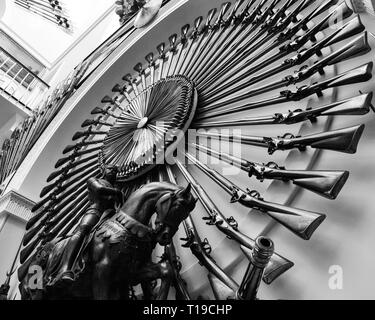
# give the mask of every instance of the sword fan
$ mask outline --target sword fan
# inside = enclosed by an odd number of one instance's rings
[[[323,77],[325,69],[369,52],[367,35],[361,22],[344,1],[328,0],[321,2],[309,0],[238,0],[233,3],[224,3],[220,8],[210,10],[206,18],[198,17],[189,24],[182,26],[180,35],[172,34],[166,43],[157,46],[157,52],[147,54],[144,61],[135,65],[133,73],[124,74],[122,83],[114,84],[112,92],[101,100],[101,105],[91,111],[92,116],[82,124],[84,131],[79,131],[72,137],[76,144],[65,147],[64,156],[56,164],[56,170],[48,178],[49,184],[41,192],[42,199],[34,208],[35,216],[28,222],[21,259],[22,264],[39,245],[56,237],[68,235],[74,228],[87,208],[86,180],[100,175],[100,167],[111,164],[119,168],[118,181],[123,183],[125,196],[145,183],[155,180],[168,180],[175,183],[190,183],[206,214],[205,221],[241,247],[251,266],[257,270],[258,278],[269,284],[293,266],[292,262],[273,251],[272,240],[265,238],[254,240],[244,233],[235,219],[224,214],[212,199],[212,192],[203,187],[194,171],[211,180],[220,188],[220,197],[225,197],[235,205],[255,209],[261,214],[269,217],[302,239],[308,240],[323,221],[326,215],[272,202],[272,199],[263,199],[258,191],[243,189],[210,163],[215,159],[221,165],[230,165],[247,174],[251,179],[285,181],[329,199],[336,199],[350,174],[344,171],[298,170],[273,163],[262,163],[239,156],[231,151],[235,145],[250,148],[264,148],[270,153],[293,149],[302,153],[308,148],[334,152],[355,153],[364,125],[300,136],[285,133],[287,126],[334,116],[350,116],[363,115],[370,112],[372,93],[366,93],[304,110],[284,111],[289,105],[316,95],[320,97],[331,93],[330,89],[367,81],[372,76],[372,63],[361,65],[336,75]],[[254,275],[247,271],[242,283],[238,283],[220,267],[211,254],[208,240],[201,237],[196,226],[199,220],[193,216],[184,221],[185,238],[181,245],[188,247],[208,273],[215,298],[255,298],[260,282],[253,283]],[[173,284],[178,299],[193,299],[179,272],[181,267],[174,245],[165,247],[164,259],[169,259],[175,269]],[[219,129],[248,127],[278,124],[280,136],[222,135]],[[165,164],[165,158],[172,157],[181,145],[187,146],[173,166]],[[183,137],[189,129],[200,129],[194,139]],[[225,152],[214,146],[216,140],[231,146]],[[280,112],[273,114],[266,113],[269,106],[279,106]],[[337,47],[332,53],[325,54],[326,48]],[[316,82],[304,84],[312,77],[318,78]],[[267,93],[272,97],[262,98]]]

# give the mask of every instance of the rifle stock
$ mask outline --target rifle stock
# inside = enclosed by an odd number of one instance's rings
[[[348,22],[347,22],[345,26],[327,42],[326,46],[330,46],[334,44],[342,41],[361,32],[365,30],[365,28],[360,18],[361,17],[357,15],[352,19]]]
[[[320,149],[335,151],[352,154],[356,153],[359,142],[365,127],[365,125],[363,124],[357,126],[315,134],[299,138],[291,139],[288,142],[288,139],[283,141],[281,148],[303,148],[309,145],[313,148]]]
[[[234,195],[232,199],[233,202],[238,202],[243,205],[250,208],[256,208],[262,211],[266,211],[268,215],[292,232],[304,240],[309,240],[315,231],[325,219],[327,215],[282,205],[265,201],[260,198],[252,196],[251,192],[245,193],[240,190],[235,190],[233,193]]]
[[[238,230],[237,224],[233,219],[227,219],[216,206],[201,186],[197,182],[194,178],[178,160],[176,164],[187,181],[190,183],[195,194],[201,202],[210,217],[203,219],[208,221],[207,225],[214,225],[224,234],[230,239],[232,239],[241,245],[253,249],[256,242]],[[293,263],[278,254],[274,253],[275,254],[271,257],[271,261],[266,268],[263,279],[268,285],[293,266]]]

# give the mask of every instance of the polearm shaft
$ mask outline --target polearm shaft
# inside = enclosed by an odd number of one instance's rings
[[[202,112],[198,114],[196,119],[197,121],[201,120],[225,115],[271,105],[283,103],[291,101],[298,101],[308,97],[314,94],[321,96],[323,91],[328,89],[367,81],[372,78],[373,61],[366,64],[353,69],[328,79],[308,86],[304,86],[293,92],[289,90],[283,91],[278,96],[260,101],[249,103],[240,104],[235,106],[209,112]]]
[[[233,217],[229,218],[225,217],[213,202],[204,190],[193,177],[182,163],[177,160],[176,164],[185,178],[192,186],[193,191],[200,201],[210,217],[202,219],[206,220],[208,225],[214,225],[223,233],[235,241],[240,245],[244,246],[250,249],[253,249],[255,245],[255,241],[239,231],[238,229],[238,225]],[[293,263],[281,256],[275,253],[265,271],[263,280],[268,284],[269,284],[286,271],[293,266]]]
[[[284,113],[278,113],[271,115],[252,117],[246,117],[239,119],[216,121],[210,121],[194,122],[191,127],[195,129],[208,128],[216,128],[241,126],[258,125],[265,125],[278,124],[289,125],[307,121],[315,122],[318,117],[327,116],[347,116],[351,115],[355,116],[360,115],[364,115],[368,113],[372,107],[371,101],[374,93],[370,92],[370,93],[361,95],[329,104],[324,106],[313,108],[309,108],[305,110],[298,109]]]
[[[214,101],[217,101],[228,95],[232,94],[279,73],[288,69],[295,65],[299,65],[306,61],[314,55],[321,55],[321,50],[336,43],[344,40],[364,30],[364,27],[359,18],[359,16],[357,16],[331,34],[309,48],[301,48],[296,55],[283,61],[282,63],[263,72],[254,76],[255,73],[265,68],[283,56],[288,54],[288,50],[281,51],[273,56],[243,72],[232,77],[229,82],[227,78],[216,87],[202,97],[202,101],[208,104]],[[335,17],[331,14],[325,19],[329,20]],[[339,14],[338,10],[334,13]],[[241,84],[245,79],[247,81]]]
[[[202,112],[209,111],[225,106],[227,106],[273,90],[282,88],[290,85],[299,83],[311,77],[318,72],[324,75],[324,68],[353,58],[368,53],[371,49],[368,43],[367,33],[364,32],[355,39],[321,60],[316,61],[311,67],[303,67],[298,71],[293,74],[287,76],[282,79],[270,84],[250,90],[243,94],[239,94],[232,98],[228,98],[221,102],[206,103],[201,109]],[[220,98],[224,98],[227,96],[225,95]],[[268,78],[267,74],[264,78]],[[233,91],[237,93],[237,90]],[[270,76],[272,76],[271,72]]]
[[[262,199],[257,191],[244,191],[216,171],[210,168],[198,160],[190,154],[186,153],[187,158],[194,164],[204,173],[214,181],[228,193],[232,196],[231,202],[238,202],[242,205],[249,208],[258,210],[274,219],[282,225],[302,239],[306,240],[310,239],[312,235],[319,225],[326,219],[324,214],[317,213],[269,202]]]
[[[183,223],[186,235],[186,238],[181,240],[185,240],[187,242],[182,246],[185,247],[190,248],[193,254],[198,260],[209,272],[213,274],[234,291],[238,290],[239,286],[234,280],[221,269],[209,254],[210,250],[210,247],[206,238],[204,241],[202,241],[196,229],[193,221],[190,215],[187,219],[183,221]],[[178,184],[175,178],[171,168],[168,166],[166,167],[167,171],[168,179],[173,183]]]
[[[202,151],[213,157],[239,168],[248,173],[249,177],[254,177],[262,182],[266,179],[286,181],[291,181],[296,185],[318,194],[329,199],[335,199],[338,195],[345,184],[349,176],[349,171],[319,171],[297,170],[287,170],[284,168],[279,166],[275,163],[262,164],[250,161],[222,152],[218,152],[209,148],[195,144],[193,145],[197,150]]]

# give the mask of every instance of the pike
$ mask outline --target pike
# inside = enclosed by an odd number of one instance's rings
[[[239,102],[252,97],[277,89],[283,88],[283,87],[296,84],[306,80],[317,73],[324,74],[324,68],[368,53],[371,49],[368,43],[367,32],[365,32],[355,39],[326,57],[316,62],[311,67],[304,66],[299,70],[294,72],[294,74],[286,76],[280,80],[275,81],[267,85],[249,90],[243,94],[239,94],[235,97],[226,99],[222,102],[207,102],[205,104],[201,109],[203,111],[209,111],[228,105]],[[220,95],[218,99],[215,98],[216,101],[226,97],[226,94]],[[265,77],[268,78],[268,73]],[[271,72],[270,76],[272,76]]]
[[[321,149],[334,151],[352,154],[356,153],[358,144],[365,127],[365,124],[356,126],[309,135],[302,137],[296,137],[292,134],[288,133],[281,137],[271,137],[249,136],[245,135],[237,136],[223,135],[216,133],[198,131],[197,135],[201,137],[206,137],[218,140],[231,141],[243,144],[267,148],[270,155],[279,150],[285,151],[284,150],[298,149],[303,152],[308,146],[317,149]],[[206,147],[195,145],[199,148],[204,148]]]
[[[193,221],[190,214],[187,219],[183,221],[183,224],[186,235],[186,238],[180,239],[187,242],[181,246],[188,249],[189,247],[193,254],[198,260],[200,264],[206,268],[209,272],[213,274],[229,287],[233,290],[237,290],[239,286],[234,280],[221,269],[210,255],[211,249],[207,239],[205,239],[202,241],[197,231]],[[177,183],[177,182],[171,169],[168,165],[166,168],[168,177],[171,183]]]
[[[197,120],[201,120],[229,114],[236,112],[244,111],[261,107],[293,101],[299,101],[310,96],[315,94],[319,97],[322,96],[324,90],[328,89],[367,81],[372,78],[373,61],[366,64],[342,73],[329,79],[309,85],[302,86],[295,91],[287,90],[280,92],[279,96],[255,102],[241,104],[231,107],[227,107],[221,110],[216,110],[212,112],[201,112],[197,116]]]
[[[255,76],[253,75],[259,71],[270,65],[276,61],[287,55],[289,50],[280,50],[280,52],[269,58],[239,74],[237,73],[233,77],[229,77],[220,83],[217,87],[211,90],[201,98],[207,103],[211,103],[214,96],[216,101],[218,101],[226,95],[228,95],[246,88],[251,85],[259,82],[288,69],[295,65],[299,65],[306,61],[314,55],[321,56],[321,51],[323,48],[331,46],[363,31],[364,27],[358,15],[351,20],[331,34],[309,48],[302,47],[302,40],[295,41],[301,49],[292,57],[288,58],[281,63]],[[246,79],[246,82],[240,84],[238,83]],[[332,13],[328,20],[332,19]],[[295,45],[293,49],[297,49]]]
[[[230,195],[232,196],[231,203],[239,203],[244,206],[252,209],[256,209],[272,218],[299,237],[305,240],[309,240],[314,232],[324,220],[326,216],[322,214],[300,209],[290,207],[266,201],[261,198],[259,192],[250,190],[244,191],[216,171],[210,168],[198,160],[187,152],[186,155],[190,161],[194,164],[204,173],[226,191]]]
[[[223,215],[213,202],[208,195],[189,172],[178,160],[176,164],[186,180],[192,185],[192,189],[204,207],[209,217],[202,218],[207,221],[207,224],[216,226],[218,230],[225,234],[228,238],[233,240],[241,246],[244,246],[252,250],[255,245],[255,241],[239,231],[238,224],[233,217],[228,218]],[[271,260],[266,269],[263,279],[265,283],[270,284],[276,279],[293,266],[293,263],[285,258],[275,253],[271,258]]]
[[[267,164],[263,164],[252,162],[224,153],[220,153],[204,146],[193,144],[197,150],[205,152],[211,156],[239,168],[248,173],[249,177],[254,177],[262,182],[266,179],[285,181],[285,182],[289,181],[298,186],[304,188],[328,199],[336,199],[341,190],[345,184],[349,176],[349,171],[318,171],[296,170],[287,170],[283,167],[278,166],[276,163],[271,162]]]
[[[208,121],[194,122],[192,128],[198,129],[203,128],[230,127],[238,126],[261,125],[281,124],[288,125],[294,124],[306,121],[316,122],[318,117],[327,116],[349,116],[364,115],[368,113],[373,106],[371,104],[373,93],[371,92],[366,94],[362,94],[358,96],[343,100],[319,107],[313,108],[308,108],[305,110],[298,109],[284,113],[277,113],[273,115],[264,116],[246,117],[240,119],[216,121]]]

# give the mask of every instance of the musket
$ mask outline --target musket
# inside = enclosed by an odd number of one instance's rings
[[[237,283],[219,267],[210,254],[211,250],[211,246],[209,244],[207,238],[202,241],[196,229],[193,221],[190,215],[187,219],[183,221],[183,225],[186,233],[186,238],[180,239],[187,242],[181,247],[189,248],[193,254],[198,260],[200,264],[206,268],[209,272],[213,274],[229,287],[233,290],[237,290],[239,287]],[[170,167],[166,166],[168,177],[171,182],[176,184],[177,182]]]
[[[70,26],[69,22],[67,18],[60,15],[51,13],[47,13],[39,8],[33,8],[24,4],[24,3],[19,0],[15,0],[15,3],[20,6],[30,11],[31,12],[35,13],[59,26],[61,26],[68,29]]]
[[[273,154],[275,151],[297,149],[304,151],[308,146],[317,149],[321,149],[334,151],[352,154],[356,153],[358,144],[365,127],[365,124],[357,125],[357,126],[313,134],[302,137],[300,136],[295,137],[293,134],[288,133],[280,137],[266,137],[242,135],[238,136],[223,135],[216,133],[204,132],[200,129],[197,133],[198,136],[212,138],[218,140],[229,141],[233,141],[238,143],[267,148],[269,154]],[[203,146],[196,146],[203,149]]]
[[[41,200],[32,208],[32,212],[36,212],[38,210],[47,203],[49,202],[47,208],[56,203],[67,197],[67,193],[71,194],[79,191],[86,190],[86,186],[85,182],[81,187],[79,182],[83,182],[88,180],[89,178],[98,176],[101,174],[101,170],[99,168],[93,171],[89,170],[91,172],[86,172],[86,175],[81,175],[80,180],[76,177],[74,180],[75,185],[69,182],[69,187],[71,186],[71,188],[66,187],[59,186],[52,192],[48,196]],[[42,214],[43,210],[39,213]],[[32,220],[30,219],[29,223]]]
[[[48,12],[54,11],[61,12],[61,14],[63,10],[61,6],[59,5],[52,5],[51,3],[47,3],[50,5],[46,5],[43,1],[41,2],[40,2],[33,0],[17,0],[19,1],[24,3],[24,4],[29,6],[29,3],[31,3],[39,7]]]
[[[326,216],[323,214],[317,213],[273,203],[263,200],[258,192],[254,190],[250,191],[251,190],[244,191],[216,171],[210,168],[198,160],[190,154],[186,153],[187,158],[194,164],[204,173],[214,181],[228,193],[232,196],[231,203],[235,203],[237,202],[244,206],[252,209],[256,209],[272,218],[301,238],[305,240],[309,240],[316,229],[324,220]]]
[[[228,27],[235,30],[226,34],[226,38],[222,37],[220,43],[222,49],[218,51],[215,57],[211,57],[211,64],[210,62],[203,68],[202,72],[207,76],[207,71],[210,76],[212,70],[214,70],[221,66],[223,67],[224,63],[234,58],[237,50],[242,47],[245,47],[251,43],[250,39],[255,40],[249,36],[251,35],[266,21],[269,16],[273,14],[273,10],[278,1],[272,1],[270,5],[265,8],[266,0],[260,1],[249,13],[250,7],[247,7],[247,12],[241,16],[242,23],[240,25],[237,21]],[[226,57],[220,61],[219,57]],[[231,50],[228,51],[229,47]]]
[[[318,194],[329,199],[336,199],[341,190],[345,184],[349,176],[349,171],[319,171],[297,170],[287,170],[273,162],[266,164],[252,162],[221,152],[220,153],[204,146],[193,144],[196,149],[204,152],[215,158],[219,159],[248,173],[249,177],[254,177],[262,182],[267,179],[286,181],[284,182],[290,181],[294,184],[301,187]]]
[[[330,104],[314,108],[307,108],[306,110],[298,109],[284,113],[277,113],[270,115],[250,117],[246,117],[239,119],[230,120],[194,122],[191,127],[197,129],[204,128],[235,127],[235,126],[264,125],[278,124],[289,125],[307,121],[314,123],[316,122],[318,117],[327,116],[354,116],[367,114],[373,106],[371,105],[373,94],[371,91],[370,93],[365,94],[335,102]]]
[[[85,164],[85,163],[95,159],[97,160],[98,156],[95,154],[88,157],[78,160],[76,159],[67,164],[66,166],[50,174],[48,178],[47,177],[47,182],[49,182],[51,181],[60,175],[66,173],[70,170],[81,165],[81,164]]]
[[[236,97],[226,99],[221,102],[216,102],[206,103],[201,109],[202,112],[207,112],[219,108],[233,104],[270,91],[299,83],[311,77],[318,72],[324,75],[324,68],[353,58],[368,53],[371,49],[368,43],[367,33],[366,31],[352,41],[332,53],[326,57],[316,62],[311,66],[303,66],[300,70],[296,71],[292,74],[286,76],[269,84],[249,90],[245,93],[236,95]],[[220,101],[225,95],[220,98],[214,101]],[[267,74],[266,78],[268,78]]]
[[[198,109],[199,113],[196,120],[201,120],[229,114],[236,112],[244,111],[261,107],[293,101],[299,101],[310,96],[315,94],[320,97],[325,90],[346,85],[358,83],[367,81],[372,78],[373,61],[366,64],[342,73],[326,80],[309,85],[302,86],[295,91],[287,90],[282,91],[278,96],[255,102],[239,104],[234,106],[219,110],[215,110],[211,112],[203,112]]]
[[[222,48],[213,58],[211,55],[211,62],[207,61],[208,62],[200,71],[195,81],[199,84],[204,83],[203,78],[207,76],[207,71],[209,75],[214,74],[210,71],[213,69],[221,70],[217,67],[226,67],[225,62],[231,61],[228,59],[236,59],[236,55],[239,55],[244,52],[249,45],[252,44],[263,35],[272,30],[278,20],[286,17],[286,11],[297,1],[293,0],[285,1],[283,6],[275,11],[274,8],[277,2],[272,2],[270,6],[266,9],[264,11],[260,10],[260,6],[264,5],[264,2],[259,3],[258,8],[254,9],[251,14],[242,16],[242,25],[245,26],[250,23],[251,28],[245,31],[246,38],[240,32],[242,28],[238,30],[236,36],[230,40],[235,42],[230,51],[226,45],[230,43],[227,39],[222,39],[222,42],[217,46]],[[300,7],[295,8],[294,13],[297,13],[305,8],[313,2],[309,0],[299,6]],[[221,57],[226,57],[222,60],[218,59]],[[289,16],[292,20],[292,15]],[[228,53],[225,55],[222,53]]]
[[[321,56],[321,51],[323,48],[331,46],[361,32],[365,29],[358,16],[357,16],[331,34],[307,49],[302,46],[303,42],[301,39],[302,36],[295,41],[298,45],[294,45],[292,49],[297,49],[296,46],[300,47],[296,54],[277,65],[261,73],[254,76],[255,73],[270,65],[274,62],[286,56],[291,50],[281,50],[275,55],[248,69],[244,72],[237,74],[235,78],[231,77],[223,81],[215,88],[203,95],[202,100],[210,104],[215,96],[215,102],[226,96],[259,82],[288,69],[295,65],[299,65],[305,62],[315,54]],[[332,12],[326,19],[329,21],[335,17]],[[336,9],[334,13],[337,15],[342,12]],[[348,8],[345,2],[341,5],[345,5]],[[246,79],[246,82],[242,83],[241,82]]]
[[[170,244],[166,246],[165,247],[163,257],[164,255],[164,259],[168,260],[171,266],[172,266],[173,278],[173,286],[175,289],[176,293],[175,298],[176,296],[176,300],[191,300],[190,294],[189,293],[187,289],[187,285],[185,281],[181,276],[180,273],[182,266],[179,257],[178,257],[172,240]]]
[[[202,84],[202,90],[208,90],[215,86],[218,80],[227,74],[231,74],[238,71],[238,65],[248,60],[252,53],[262,47],[262,54],[252,59],[250,63],[253,63],[262,56],[271,51],[284,42],[288,40],[300,30],[302,29],[306,31],[309,29],[306,26],[309,21],[327,10],[333,5],[337,4],[338,0],[327,0],[322,4],[291,27],[287,28],[290,23],[297,18],[298,14],[311,5],[315,1],[307,0],[300,3],[290,14],[280,21],[262,38],[257,42],[252,42],[251,47],[247,48],[245,47],[240,49],[235,52],[235,57],[226,65],[217,70],[210,69],[210,76],[205,79],[211,79],[207,82]],[[272,43],[265,47],[265,44],[275,37],[276,34],[280,34]]]
[[[94,147],[96,148],[87,149],[80,151],[75,151],[70,155],[67,157],[59,159],[56,163],[55,166],[56,169],[66,163],[74,160],[77,158],[82,156],[83,155],[89,154],[101,150],[101,147]]]
[[[69,173],[64,173],[60,176],[61,177],[51,184],[44,187],[40,193],[40,197],[43,197],[50,192],[56,187],[57,187],[62,184],[62,183],[83,172],[86,172],[83,170],[93,170],[98,167],[98,162],[96,158],[94,161],[89,162],[83,166],[82,166],[75,170],[70,171]]]
[[[58,221],[59,221],[69,214],[73,211],[77,209],[77,203],[79,203],[86,199],[87,201],[87,195],[86,193],[82,193],[71,202],[68,205],[65,209],[60,211],[55,217],[51,219],[51,218],[55,212],[54,209],[50,209],[46,211],[45,210],[45,215],[41,221],[36,225],[35,225],[26,232],[23,239],[23,244],[24,246],[28,245],[31,241],[42,228],[45,228],[46,232],[50,224],[46,224],[48,223],[53,219],[57,217]]]
[[[91,145],[95,145],[102,144],[104,141],[104,139],[100,140],[86,140],[79,142],[74,145],[69,145],[63,149],[63,154],[66,154],[72,151],[77,150],[77,151],[83,148],[84,147]],[[92,134],[94,134],[93,132]]]
[[[196,79],[196,72],[202,69],[205,64],[206,58],[209,53],[213,49],[212,44],[217,44],[218,40],[222,35],[221,31],[224,26],[225,22],[224,17],[229,10],[232,3],[228,2],[223,3],[214,23],[211,26],[211,19],[206,22],[206,24],[201,31],[201,35],[204,39],[204,43],[200,47],[200,51],[199,49],[195,56],[199,58],[195,60],[196,63],[190,64],[190,68],[186,71],[186,75],[192,79]]]
[[[255,7],[250,14],[249,11],[252,6],[255,2],[255,0],[251,0],[251,2],[248,2],[240,19],[232,19],[233,23],[231,23],[229,29],[230,29],[229,33],[225,33],[226,35],[227,43],[234,41],[238,43],[242,42],[245,38],[241,32],[247,29],[249,25],[249,21],[253,21],[261,9],[265,4],[267,0],[263,0]],[[187,52],[185,61],[188,63],[184,63],[180,71],[181,74],[186,74],[187,69],[198,57],[198,49],[203,41],[201,36],[203,31],[207,31],[207,22],[205,25],[206,27],[199,30],[203,18],[200,17],[195,20],[194,25],[194,29],[190,37],[190,42],[187,48]],[[243,23],[239,29],[239,31],[237,28],[238,24],[237,21],[241,19]],[[238,31],[229,36],[229,35],[235,28]],[[245,22],[244,18],[247,17],[246,22]]]
[[[72,140],[74,141],[84,137],[86,138],[93,135],[107,135],[108,133],[108,131],[94,130],[90,127],[85,131],[79,131],[74,134]]]
[[[29,220],[26,226],[26,230],[30,229],[34,226],[37,221],[42,224],[50,218],[54,214],[61,211],[65,207],[73,202],[83,194],[87,194],[87,188],[86,184],[80,186],[78,185],[75,186],[63,193],[58,194],[58,190],[50,197],[49,202],[42,200],[42,206],[47,202],[49,204],[45,206],[36,214]],[[37,211],[40,207],[39,203],[31,210]]]
[[[254,240],[242,233],[238,228],[238,224],[233,217],[228,218],[224,216],[201,186],[198,183],[184,166],[177,160],[176,164],[186,180],[190,183],[195,194],[202,204],[209,216],[203,218],[208,225],[213,225],[230,239],[233,240],[241,246],[244,246],[250,249],[254,249],[255,244]],[[292,267],[294,264],[285,258],[275,253],[272,257],[270,262],[265,271],[263,279],[265,283],[270,284],[281,275]]]
[[[41,231],[37,235],[37,237],[24,248],[21,252],[20,257],[20,261],[22,265],[40,243],[44,244],[57,235],[58,232],[64,228],[65,232],[69,232],[70,229],[67,229],[67,227],[73,228],[72,222],[77,223],[79,218],[83,215],[88,207],[88,204],[81,208],[77,207],[73,208],[70,214],[75,214],[78,210],[78,214],[76,215],[76,219],[72,219],[72,221],[67,225],[65,220],[65,225],[62,225],[61,222],[57,225],[55,229],[54,229],[49,232],[47,232],[45,225],[42,225]],[[66,236],[62,231],[61,236]]]

